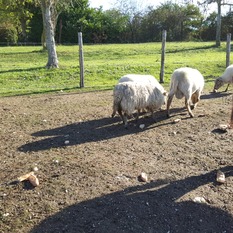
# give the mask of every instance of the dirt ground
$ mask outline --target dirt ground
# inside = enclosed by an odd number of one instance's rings
[[[233,87],[227,92],[212,94],[207,90],[203,93],[201,101],[194,111],[195,117],[191,119],[184,108],[184,99],[180,100],[174,99],[172,103],[171,118],[167,119],[165,110],[157,112],[157,123],[148,116],[142,116],[137,123],[132,118],[128,129],[125,129],[119,117],[111,118],[112,108],[112,91],[104,91],[78,94],[76,93],[68,94],[64,92],[53,94],[11,97],[0,98],[0,151],[1,155],[0,176],[0,233],[22,233],[70,232],[77,233],[119,233],[124,232],[143,233],[197,233],[233,233],[233,130],[224,131],[219,129],[219,124],[228,124],[230,120]],[[27,181],[16,183],[17,177],[34,170],[40,182],[39,186],[34,187]],[[223,185],[215,181],[218,169],[225,173],[226,180]],[[138,178],[143,171],[148,175],[148,181],[144,182]],[[194,202],[197,197],[204,198],[204,201]],[[145,128],[140,128],[140,124],[145,124]],[[180,122],[174,123],[179,118]]]

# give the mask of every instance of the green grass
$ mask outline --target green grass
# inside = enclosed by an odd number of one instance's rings
[[[85,78],[84,82],[85,88],[79,88],[79,67],[78,46],[57,46],[57,51],[59,62],[59,69],[44,69],[47,59],[47,52],[42,51],[40,47],[36,46],[24,47],[0,47],[0,96],[4,96],[61,91],[83,91],[107,89],[112,89],[120,77],[125,74],[129,73],[152,74],[158,79],[160,75],[161,55],[161,43],[145,43],[141,44],[128,44],[88,45],[84,45],[84,72]],[[221,47],[216,48],[214,42],[166,42],[166,48],[164,86],[168,87],[171,74],[177,68],[184,66],[196,68],[202,73],[206,80],[206,86],[213,86],[213,79],[218,76],[224,71],[226,62],[226,43],[222,42]]]

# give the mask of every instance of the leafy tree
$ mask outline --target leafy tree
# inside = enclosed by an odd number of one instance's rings
[[[81,3],[76,2],[73,3],[72,7],[68,8],[60,15],[59,20],[62,21],[62,33],[61,37],[62,41],[70,42],[72,43],[77,42],[77,36],[78,32],[82,32],[84,36],[84,41],[88,43],[93,43],[95,40],[95,36],[97,41],[99,40],[103,42],[103,36],[101,31],[101,27],[103,19],[103,12],[101,8],[99,9],[93,9],[89,8],[89,5],[87,0],[86,0]]]
[[[11,21],[11,25],[15,27],[23,40],[26,41],[27,39],[27,27],[30,20],[32,16],[32,12],[31,14],[30,9],[33,3],[33,0],[14,0],[16,1],[8,0],[1,0],[0,5],[0,11],[4,14],[1,14],[1,18],[3,18],[4,22],[8,22]]]
[[[161,40],[162,26],[161,21],[163,21],[160,17],[159,11],[152,9],[154,8],[149,7],[148,11],[143,17],[141,24],[141,36],[144,37],[144,41],[150,42],[151,41],[159,41]]]
[[[217,14],[214,12],[212,13],[203,21],[202,26],[199,31],[200,35],[200,37],[202,40],[209,41],[215,40],[216,26],[216,20]]]
[[[80,31],[84,34],[84,42],[89,43],[110,43],[123,42],[125,39],[125,34],[127,27],[128,17],[124,15],[116,9],[104,11],[103,12],[102,8],[97,9],[89,8],[87,1],[81,8],[74,5],[74,7],[71,7],[64,12],[60,15],[59,20],[62,20],[63,29],[62,30],[62,41],[70,42],[71,43],[77,42],[77,32]]]
[[[31,8],[31,13],[32,11],[33,15],[28,25],[28,36],[27,34],[28,41],[34,42],[41,43],[41,37],[43,30],[42,15],[41,8],[39,6],[35,6]]]
[[[171,2],[164,3],[159,6],[154,10],[150,10],[144,17],[142,21],[142,26],[144,33],[142,33],[146,36],[151,36],[155,41],[161,40],[161,34],[162,30],[167,30],[167,40],[174,41],[180,41],[186,39],[190,39],[197,36],[194,32],[198,31],[198,30],[201,25],[202,20],[202,16],[198,8],[191,4],[183,6],[178,5]],[[149,38],[146,39],[149,40]]]
[[[226,34],[231,33],[233,36],[233,12],[230,12],[226,14],[227,15],[223,17],[222,20],[222,35],[223,35],[225,36],[221,39],[226,39]]]
[[[127,41],[132,42],[138,42],[140,39],[141,35],[140,28],[142,20],[143,12],[142,7],[142,3],[140,6],[139,1],[135,0],[117,0],[115,4],[115,8],[119,11],[124,15],[125,15],[128,20],[127,27],[128,31],[127,36]]]
[[[195,38],[200,38],[200,36],[199,32],[202,25],[203,19],[204,19],[198,7],[192,4],[188,4],[182,7],[183,16],[181,26],[181,38],[187,40],[189,40]]]
[[[205,5],[203,6],[208,7],[209,4],[216,3],[217,5],[217,16],[216,33],[216,46],[220,46],[221,44],[221,23],[222,25],[221,20],[221,7],[224,5],[233,5],[232,0],[203,0],[198,3],[201,5]]]
[[[7,42],[16,43],[18,39],[17,32],[15,25],[17,25],[17,24],[12,14],[8,14],[10,13],[6,10],[6,6],[2,4],[2,0],[0,2],[0,34],[1,42]]]
[[[102,28],[106,37],[106,42],[109,43],[114,43],[125,42],[126,38],[126,34],[128,22],[129,20],[127,15],[122,14],[119,10],[113,9],[114,10],[110,10],[103,12],[103,21]]]

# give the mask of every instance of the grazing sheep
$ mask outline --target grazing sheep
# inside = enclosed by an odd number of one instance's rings
[[[127,126],[127,117],[132,115],[136,109],[139,113],[140,109],[146,109],[152,113],[154,119],[154,111],[160,108],[165,102],[166,91],[162,92],[160,90],[161,88],[159,83],[159,88],[154,85],[148,85],[148,83],[140,82],[135,82],[129,81],[127,82],[122,82],[117,84],[114,89],[113,96],[114,100],[113,101],[113,109],[112,118],[118,112],[122,119],[126,128]]]
[[[140,82],[147,83],[153,85],[155,85],[162,88],[164,90],[162,86],[157,84],[159,84],[159,83],[155,77],[151,75],[132,74],[128,74],[123,76],[119,79],[118,83],[131,81],[134,82]]]
[[[131,81],[134,82],[142,82],[149,85],[156,86],[162,93],[166,92],[163,87],[157,80],[154,76],[150,75],[134,74],[128,74],[123,76],[119,79],[118,83]],[[146,110],[144,109],[140,109],[139,108],[137,118],[140,112],[141,111],[146,112]]]
[[[216,91],[226,83],[228,83],[227,88],[225,90],[226,93],[228,90],[228,86],[229,88],[230,83],[233,83],[233,65],[229,65],[225,70],[223,74],[215,80],[215,84],[214,87],[213,92],[218,92]]]
[[[187,109],[190,116],[194,118],[194,115],[191,110],[195,108],[197,103],[200,99],[201,93],[204,87],[204,79],[201,73],[196,69],[191,68],[187,67],[181,67],[183,68],[176,69],[171,76],[170,91],[168,95],[167,106],[167,116],[170,117],[170,113],[169,109],[174,95],[179,99],[185,97],[185,105]]]

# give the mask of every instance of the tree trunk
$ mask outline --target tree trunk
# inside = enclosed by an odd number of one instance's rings
[[[25,18],[21,18],[20,20],[22,32],[23,41],[26,42],[27,40],[27,31],[26,33],[27,27],[27,23]]]
[[[221,44],[221,0],[217,0],[218,10],[216,30],[216,45],[218,48]]]
[[[230,125],[233,129],[233,99],[232,101],[232,109],[230,123]]]
[[[57,56],[55,43],[54,32],[53,26],[51,18],[51,6],[52,8],[51,1],[49,0],[50,1],[41,0],[42,14],[44,14],[44,18],[43,16],[44,21],[45,35],[46,41],[46,45],[48,52],[48,61],[46,65],[47,68],[58,68],[58,60]]]

